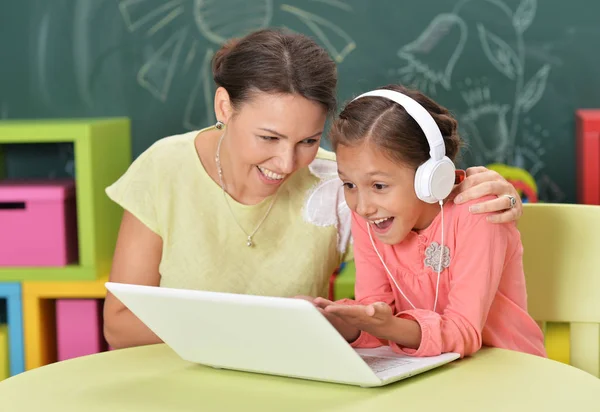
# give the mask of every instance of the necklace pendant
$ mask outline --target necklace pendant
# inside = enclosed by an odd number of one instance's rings
[[[247,243],[246,243],[248,247],[252,247],[253,245],[252,239],[251,236],[248,236],[247,241]]]

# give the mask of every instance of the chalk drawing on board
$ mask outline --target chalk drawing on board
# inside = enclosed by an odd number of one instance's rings
[[[512,80],[515,80],[517,76],[522,75],[523,69],[521,62],[521,60],[513,49],[501,38],[488,31],[483,24],[477,24],[478,33],[482,46],[482,48],[486,56],[495,68]]]
[[[522,123],[523,127],[520,133],[522,137],[521,142],[515,146],[515,154],[512,160],[513,165],[522,169],[527,170],[537,183],[539,189],[540,185],[546,189],[542,190],[538,190],[538,198],[547,201],[560,201],[564,199],[564,192],[558,188],[558,185],[543,171],[547,165],[544,159],[547,147],[547,139],[551,134],[539,124],[533,124],[530,118],[525,117]],[[546,145],[543,145],[545,141]]]
[[[544,158],[548,145],[549,132],[541,125],[532,125],[529,115],[544,97],[555,60],[530,52],[526,40],[528,28],[534,23],[538,9],[538,0],[515,0],[513,10],[505,0],[459,0],[451,12],[436,15],[415,40],[399,48],[398,55],[404,62],[403,66],[394,72],[397,79],[438,97],[442,93],[462,96],[462,102],[451,108],[458,117],[463,134],[469,144],[468,154],[470,161],[479,164],[502,163],[517,166],[529,171],[539,182],[541,199],[549,201],[560,201],[565,195],[552,179],[544,171],[547,166]],[[499,73],[491,82],[484,78],[490,70]],[[459,64],[464,77],[457,79],[453,71]],[[467,49],[470,59],[479,63],[471,65],[463,58]],[[532,68],[528,60],[539,61]]]
[[[223,44],[228,38],[242,36],[254,30],[266,27],[270,24],[273,13],[273,5],[272,0],[255,0],[251,1],[241,0],[171,0],[164,3],[158,0],[121,0],[119,4],[119,10],[129,31],[134,32],[147,24],[153,23],[146,33],[150,37],[186,12],[192,15],[198,29],[203,37],[216,44]]]
[[[280,10],[294,15],[304,23],[322,43],[337,63],[342,63],[346,56],[356,48],[356,43],[345,31],[335,24],[324,18],[287,4],[282,4]],[[342,42],[338,45],[333,42],[337,40]]]
[[[183,71],[184,73],[188,71],[189,70],[192,63],[194,61],[198,46],[198,41],[194,40],[186,56],[183,66]]]
[[[507,119],[507,114],[511,108],[507,105],[502,105],[491,103],[484,103],[470,109],[465,113],[459,116],[462,128],[466,131],[466,135],[470,143],[476,143],[474,149],[483,154],[486,163],[500,159],[506,150],[509,140],[509,133]],[[495,136],[491,140],[490,136]]]
[[[527,46],[525,39],[527,30],[535,20],[538,5],[536,0],[520,0],[513,11],[504,0],[460,0],[451,12],[436,15],[415,40],[399,48],[398,55],[405,63],[395,74],[400,80],[433,95],[437,95],[441,91],[459,91],[464,103],[461,107],[453,107],[471,147],[469,154],[476,158],[481,165],[496,162],[512,164],[523,158],[528,158],[528,164],[538,172],[544,164],[532,157],[542,158],[543,147],[534,145],[523,138],[524,129],[520,123],[543,97],[552,69],[552,62],[548,60],[539,67],[527,70],[526,64]],[[502,74],[492,84],[479,78],[478,68],[483,70],[492,70]],[[468,46],[470,59],[488,61],[492,66],[488,69],[480,64],[467,67],[462,55]],[[466,76],[460,79],[454,78],[453,71],[458,64],[465,65],[465,69],[461,70]],[[496,25],[509,29],[500,31]]]
[[[546,89],[548,77],[551,67],[548,63],[540,68],[536,74],[531,78],[523,88],[517,100],[517,104],[522,110],[525,113],[532,109],[539,101]]]
[[[163,17],[156,23],[147,31],[146,35],[150,37],[157,33],[161,28],[168,26],[168,24],[184,12],[184,6],[178,6],[178,7],[170,11],[167,15]]]
[[[471,88],[467,90],[461,90],[460,94],[465,102],[470,108],[479,104],[488,103],[491,101],[491,90],[489,84],[482,79],[479,83],[478,81],[475,87],[470,87],[473,83],[470,78],[464,80],[464,85]],[[461,86],[459,83],[459,87]]]
[[[176,83],[176,76],[194,73],[193,78],[194,85],[185,97],[186,103],[182,120],[185,128],[198,128],[213,120],[212,101],[214,90],[211,72],[211,58],[214,54],[215,46],[219,47],[231,38],[240,38],[253,31],[272,26],[275,11],[293,15],[314,35],[339,63],[357,46],[347,33],[331,21],[305,10],[285,4],[275,8],[273,0],[118,0],[118,8],[127,29],[130,33],[138,33],[150,40],[144,51],[144,62],[138,70],[137,83],[159,101],[166,103]],[[320,2],[345,12],[352,11],[351,7],[341,0],[313,0],[313,3]],[[154,48],[149,44],[165,32],[167,38]]]
[[[211,63],[214,53],[213,49],[208,49],[205,54],[201,70],[198,75],[187,102],[184,112],[183,126],[190,130],[201,128],[203,124],[210,123],[215,120],[213,112],[213,98],[215,91],[214,83],[212,78]],[[206,117],[197,119],[200,113],[202,106],[206,113]]]
[[[171,0],[163,3],[157,0],[120,0],[119,9],[128,30],[132,32],[141,31],[148,37],[152,37],[159,31],[168,26],[174,27],[178,25],[181,29],[172,34],[156,51],[147,46],[145,61],[138,71],[137,78],[138,84],[149,92],[159,101],[166,102],[176,74],[180,68],[184,73],[189,71],[193,65],[197,53],[202,53],[199,40],[189,35],[190,26],[196,26],[203,38],[219,45],[223,44],[228,38],[242,36],[253,30],[268,26],[272,18],[272,0],[264,0],[251,2],[238,0]],[[191,16],[187,24],[179,18],[187,12]],[[206,67],[201,67],[198,72],[205,72]],[[210,61],[203,63],[210,65]],[[186,119],[183,123],[190,123]]]
[[[140,69],[137,76],[138,83],[161,101],[166,101],[169,91],[177,66],[183,43],[187,34],[187,28],[184,28],[173,34],[157,51],[151,51],[149,56],[146,61]]]
[[[403,83],[410,84],[425,92],[435,94],[437,84],[448,90],[452,89],[451,81],[453,69],[463,50],[467,37],[467,26],[461,17],[453,14],[438,14],[430,23],[420,35],[415,40],[399,49],[398,57],[406,62],[405,66],[397,71]]]
[[[353,10],[352,6],[347,4],[342,1],[338,0],[312,0],[312,1],[324,3],[348,12],[352,12]]]
[[[477,22],[477,32],[483,53],[494,67],[508,79],[513,82],[513,86],[515,90],[509,118],[509,129],[507,149],[504,160],[509,162],[514,158],[521,117],[535,106],[543,95],[547,85],[547,81],[551,68],[551,64],[545,64],[525,83],[527,49],[524,36],[526,31],[534,21],[537,10],[537,0],[521,0],[514,13],[506,3],[500,0],[482,0],[496,7],[498,18],[507,19],[506,27],[512,27],[514,40],[509,42],[497,33],[488,30],[484,24]],[[455,8],[454,12],[459,14],[473,4],[473,0],[462,0]]]
[[[93,107],[94,104],[91,90],[90,89],[91,83],[89,80],[92,76],[94,59],[91,54],[93,49],[89,44],[93,29],[89,22],[94,15],[98,6],[97,2],[86,0],[78,0],[74,5],[74,32],[77,33],[73,38],[73,54],[78,57],[73,61],[75,68],[75,79],[80,97],[85,104],[89,107]]]
[[[510,110],[510,105],[499,103],[494,99],[491,87],[486,78],[478,78],[474,79],[469,77],[455,84],[456,89],[460,94],[467,108],[457,113],[461,127],[464,132],[463,136],[469,143],[471,155],[477,154],[478,158],[486,164],[493,162],[502,162],[502,156],[508,144],[509,138],[509,130],[507,116]],[[490,140],[490,136],[495,137]]]
[[[515,156],[514,165],[521,168],[526,169],[531,175],[535,177],[543,168],[545,164],[537,152],[527,147],[517,146],[515,150]]]
[[[537,0],[522,0],[513,16],[513,25],[518,33],[524,33],[534,20],[536,14],[537,6]]]
[[[39,27],[37,47],[36,53],[38,62],[36,72],[39,91],[39,94],[42,100],[49,106],[51,106],[53,100],[50,92],[48,89],[48,79],[46,67],[48,63],[48,45],[46,39],[49,39],[50,19],[50,14],[45,14],[41,20]]]
[[[129,31],[134,32],[142,26],[154,20],[158,17],[162,16],[159,21],[170,15],[173,9],[178,10],[179,8],[186,0],[171,0],[164,3],[146,0],[121,0],[119,3],[119,10]]]
[[[207,39],[216,44],[222,44],[232,37],[242,36],[255,30],[267,27],[271,22],[273,14],[273,5],[272,0],[195,0],[194,3],[194,16],[198,27],[202,35]]]
[[[523,137],[522,141],[524,145],[534,151],[539,157],[543,157],[545,154],[547,149],[552,146],[551,142],[555,140],[553,139],[549,140],[550,134],[548,130],[544,130],[540,125],[535,125],[533,130],[526,128],[521,133]]]

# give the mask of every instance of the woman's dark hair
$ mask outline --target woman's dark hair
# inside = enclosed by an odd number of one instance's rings
[[[234,109],[242,103],[252,98],[252,94],[258,91],[270,93],[285,93],[296,94],[321,104],[331,116],[336,111],[336,96],[337,74],[335,63],[324,49],[307,36],[276,29],[264,29],[252,33],[240,39],[231,40],[215,53],[212,62],[213,77],[216,85],[225,88],[228,93]]]
[[[386,98],[369,96],[350,102],[333,122],[330,137],[334,150],[340,145],[353,146],[361,144],[367,139],[379,147],[393,161],[416,168],[430,158],[429,153],[430,149],[426,138],[418,123],[410,116],[402,106]],[[446,156],[454,161],[463,143],[458,133],[458,124],[449,111],[419,91],[409,89],[399,85],[389,85],[381,88],[395,91],[405,94],[418,102],[429,112],[437,124],[444,139]]]

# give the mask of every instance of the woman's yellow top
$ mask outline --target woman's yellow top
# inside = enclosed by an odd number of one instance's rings
[[[163,248],[160,266],[161,286],[167,287],[274,296],[292,296],[296,295],[327,296],[329,278],[342,261],[350,258],[350,213],[344,200],[342,184],[338,177],[334,154],[321,148],[311,165],[294,173],[280,188],[272,210],[253,237],[253,247],[247,247],[247,236],[236,223],[235,218],[247,233],[251,233],[265,214],[272,199],[268,198],[255,205],[242,205],[224,193],[219,185],[208,175],[197,154],[194,141],[199,131],[161,138],[137,158],[123,176],[106,190],[109,197],[131,213],[162,238]]]

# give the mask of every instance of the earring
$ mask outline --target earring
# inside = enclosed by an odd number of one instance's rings
[[[217,121],[215,125],[216,129],[221,130],[222,130],[225,125],[223,122],[219,121]]]

